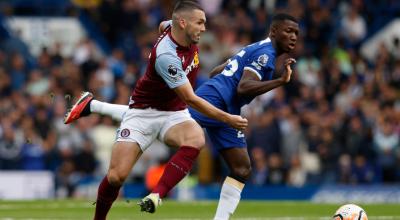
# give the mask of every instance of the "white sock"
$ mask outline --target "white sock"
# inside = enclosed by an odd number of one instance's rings
[[[222,186],[220,197],[216,213],[214,219],[215,220],[228,220],[232,214],[233,214],[237,207],[240,201],[241,195],[242,190],[244,186],[244,184],[228,176],[225,180]]]
[[[97,100],[92,100],[90,104],[90,111],[96,113],[98,113],[104,115],[111,116],[114,120],[121,121],[124,113],[129,107],[128,105],[124,105],[112,104],[104,102],[101,102]]]

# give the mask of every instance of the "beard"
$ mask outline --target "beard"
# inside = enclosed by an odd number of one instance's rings
[[[193,35],[186,33],[186,38],[190,44],[198,44],[200,39],[200,37],[197,37],[194,33]]]

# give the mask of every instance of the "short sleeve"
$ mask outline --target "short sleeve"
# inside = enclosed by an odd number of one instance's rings
[[[172,20],[167,20],[169,21],[164,22],[162,26],[163,29],[165,29],[170,26],[172,26]]]
[[[183,71],[182,66],[181,60],[176,56],[170,53],[164,53],[162,54],[156,58],[155,67],[155,68],[157,72],[164,80],[171,89],[178,87],[188,82],[188,78],[186,77],[186,73]]]
[[[270,78],[272,74],[271,73],[273,72],[273,68],[270,68],[271,58],[267,53],[258,53],[251,56],[244,67],[244,70],[247,70],[256,74],[259,79],[262,80],[267,77],[268,78]]]

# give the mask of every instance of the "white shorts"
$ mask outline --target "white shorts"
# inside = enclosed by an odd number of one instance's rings
[[[154,109],[150,108],[144,109],[137,109],[133,108],[127,110],[124,114],[119,128],[117,131],[116,142],[135,142],[139,144],[140,148],[144,151],[149,147],[156,138],[163,142],[164,142],[164,137],[169,128],[185,121],[194,120],[187,109],[179,111],[161,111]]]

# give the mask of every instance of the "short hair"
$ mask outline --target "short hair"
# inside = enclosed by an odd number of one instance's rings
[[[294,21],[292,22],[298,23],[298,20],[294,17],[288,14],[284,13],[279,13],[275,15],[272,18],[272,23],[278,22],[286,20]]]
[[[197,9],[203,11],[205,11],[204,10],[198,2],[194,0],[178,0],[175,5],[174,10],[173,8],[173,13],[176,13],[182,11],[193,10]]]

